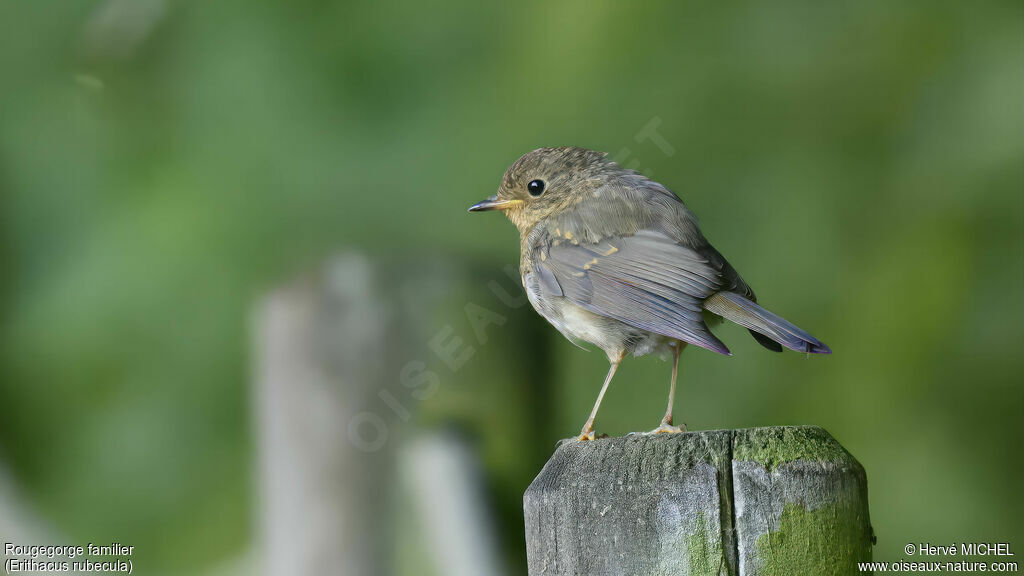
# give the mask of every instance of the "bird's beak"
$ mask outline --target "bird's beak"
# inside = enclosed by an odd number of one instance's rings
[[[506,210],[521,203],[523,201],[517,199],[505,200],[499,200],[496,195],[492,195],[483,201],[476,203],[467,210],[470,212],[477,212],[495,210]]]

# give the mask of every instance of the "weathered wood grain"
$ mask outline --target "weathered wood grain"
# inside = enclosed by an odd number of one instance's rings
[[[567,441],[560,446],[527,491],[524,500],[529,574],[551,576],[857,574],[856,561],[870,559],[871,539],[864,469],[827,432],[817,427],[782,427],[743,430],[695,432],[673,435],[637,435],[586,442]]]

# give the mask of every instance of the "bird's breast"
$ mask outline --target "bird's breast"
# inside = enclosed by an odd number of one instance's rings
[[[634,327],[610,317],[602,316],[574,303],[564,296],[556,296],[542,290],[539,280],[534,273],[529,271],[523,274],[523,284],[529,300],[534,309],[568,339],[575,344],[582,347],[582,343],[589,343],[603,350],[613,360],[619,358],[624,354],[644,355],[661,348],[666,339],[659,335]]]

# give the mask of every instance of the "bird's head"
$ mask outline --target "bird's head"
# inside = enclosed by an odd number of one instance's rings
[[[469,212],[502,210],[521,232],[530,229],[539,222],[577,204],[602,186],[609,175],[621,169],[603,153],[576,147],[539,148],[522,156],[507,170],[496,194],[470,207]]]

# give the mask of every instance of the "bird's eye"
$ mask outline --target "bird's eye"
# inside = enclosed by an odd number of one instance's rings
[[[537,179],[538,180],[533,180],[528,183],[527,188],[530,195],[536,197],[541,195],[545,191],[546,185],[544,181]]]

